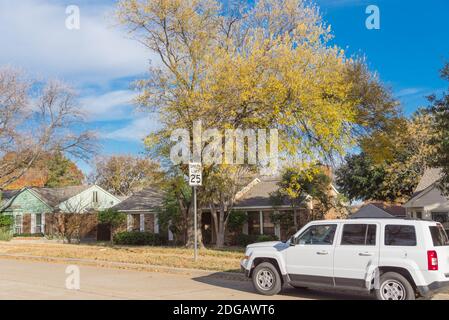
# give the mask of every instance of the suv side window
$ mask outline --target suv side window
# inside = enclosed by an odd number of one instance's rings
[[[432,238],[434,247],[445,246],[449,246],[449,240],[447,235],[443,227],[440,224],[436,226],[430,226],[429,228]]]
[[[332,245],[333,243],[337,226],[336,224],[330,224],[328,225],[315,225],[310,227],[305,231],[297,238],[296,243],[300,245]]]
[[[407,225],[387,225],[385,228],[385,246],[416,246],[417,244],[415,227]]]
[[[376,246],[376,231],[377,227],[376,225],[362,224],[345,224],[343,230],[342,238],[341,241],[341,245],[350,245],[371,246]]]

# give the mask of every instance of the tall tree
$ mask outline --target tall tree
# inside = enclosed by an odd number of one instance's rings
[[[11,190],[20,189],[24,187],[61,187],[79,185],[83,183],[84,179],[84,175],[74,162],[68,159],[60,152],[55,152],[53,153],[48,153],[44,154],[20,177],[3,188],[7,190]],[[12,156],[11,154],[7,154],[4,159]]]
[[[426,112],[420,110],[415,113],[411,119],[402,119],[402,125],[393,130],[381,132],[377,131],[369,138],[364,139],[361,153],[347,156],[343,165],[336,171],[337,183],[343,193],[352,200],[370,200],[394,202],[404,202],[412,195],[422,175],[430,160],[435,155],[435,149],[430,142],[434,135],[432,131],[434,118]]]
[[[82,129],[83,115],[78,107],[74,90],[60,81],[49,81],[45,84],[41,84],[25,79],[21,73],[9,68],[0,68],[0,185],[0,189],[23,176],[37,161],[49,153],[58,152],[65,153],[84,160],[88,160],[95,149],[94,145],[95,137],[93,133]],[[78,127],[77,133],[73,130],[74,126]]]
[[[106,190],[114,194],[124,196],[128,196],[137,191],[139,191],[146,187],[153,186],[157,186],[161,181],[162,176],[159,165],[149,159],[126,155],[116,155],[97,159],[95,166],[95,169],[91,177],[92,181],[101,186]]]
[[[46,169],[48,172],[48,176],[47,180],[45,184],[46,187],[61,187],[81,185],[84,181],[84,175],[74,162],[67,158],[60,152],[55,152],[51,157],[46,163]]]
[[[296,215],[297,219],[292,219],[296,230],[307,222],[317,219],[322,219],[332,210],[343,214],[344,210],[344,206],[339,196],[332,193],[332,179],[327,171],[325,171],[322,165],[316,164],[297,164],[294,166],[290,166],[283,169],[280,182],[278,183],[279,188],[272,196],[273,204],[289,202],[293,210],[297,209],[308,200],[312,201],[313,209],[306,218],[308,221],[301,222],[301,215]]]
[[[433,139],[431,141],[432,146],[435,148],[435,152],[431,162],[432,166],[437,167],[442,169],[442,177],[440,181],[440,188],[445,194],[449,195],[449,93],[445,91],[439,99],[436,95],[429,96],[429,100],[431,103],[429,110],[430,114],[435,118],[435,124],[433,129],[434,135]],[[442,79],[449,81],[449,63],[446,63],[440,73]]]
[[[152,66],[149,77],[136,83],[142,93],[137,100],[138,104],[159,114],[162,129],[146,140],[149,148],[156,148],[167,160],[169,153],[169,138],[173,130],[181,128],[187,129],[192,133],[194,120],[202,120],[210,128],[221,130],[232,128],[246,129],[269,128],[279,128],[279,145],[281,154],[310,159],[331,159],[336,155],[343,154],[352,143],[368,133],[371,126],[380,124],[380,120],[391,118],[397,106],[385,100],[385,95],[362,62],[346,58],[342,49],[330,44],[332,36],[317,7],[309,1],[297,0],[259,0],[252,6],[230,5],[225,11],[217,0],[191,0],[187,1],[171,0],[121,0],[118,6],[118,18],[129,30],[131,34],[159,57],[161,64]],[[227,171],[214,165],[206,165],[204,169],[204,183],[214,183],[213,179],[207,179],[207,175]],[[226,197],[221,197],[220,192],[209,199],[219,199],[220,203],[210,202],[210,206],[228,207]],[[185,176],[187,172],[187,166],[179,166]],[[192,213],[190,206],[187,212],[191,217]],[[373,88],[367,95],[367,88]]]

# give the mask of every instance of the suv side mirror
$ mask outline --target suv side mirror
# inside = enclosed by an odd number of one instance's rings
[[[292,236],[290,239],[290,246],[296,246],[296,240],[295,236]]]

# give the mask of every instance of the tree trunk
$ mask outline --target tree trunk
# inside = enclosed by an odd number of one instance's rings
[[[217,244],[217,242],[219,231],[219,223],[218,218],[217,211],[214,204],[212,203],[210,206],[212,221],[214,226],[215,236],[215,244]]]
[[[218,229],[216,243],[216,247],[219,248],[223,248],[225,244],[225,233],[226,229],[225,216],[225,212],[223,207],[221,207],[219,211],[218,222]]]

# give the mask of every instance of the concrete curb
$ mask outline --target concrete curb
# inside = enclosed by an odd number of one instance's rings
[[[199,269],[183,268],[179,268],[163,266],[142,264],[135,263],[117,262],[102,260],[71,258],[65,258],[16,254],[8,254],[0,253],[0,258],[11,258],[27,260],[43,261],[59,263],[65,263],[76,264],[76,263],[93,266],[140,270],[152,272],[163,272],[179,274],[186,274],[198,277],[211,276],[224,279],[238,281],[248,281],[248,278],[243,273],[229,272],[215,271]]]

